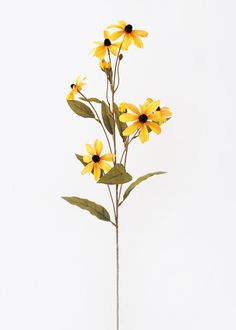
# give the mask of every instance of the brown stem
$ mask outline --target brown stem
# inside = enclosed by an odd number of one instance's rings
[[[139,133],[140,130],[138,130],[129,141],[128,141],[126,146],[125,147],[121,157],[120,162],[121,163],[123,159],[123,157],[125,157],[124,160],[124,167],[126,168],[128,152],[128,149],[130,144],[134,139],[138,137]],[[119,192],[118,197],[118,204],[119,206],[123,203],[119,201],[121,200],[120,199],[122,191],[123,186],[121,183]]]
[[[120,74],[119,70],[120,66],[120,60],[119,58],[118,63],[117,70],[118,82],[116,87],[114,91],[115,92],[118,90],[120,82]]]
[[[107,185],[109,193],[112,203],[114,215],[114,219],[116,216],[116,210],[114,200],[112,195],[110,186],[108,185]]]
[[[116,329],[119,330],[119,298],[120,300],[119,291],[119,278],[120,274],[119,255],[119,226],[118,205],[118,200],[117,198],[116,211],[117,209],[116,218],[116,317]],[[118,187],[117,185],[116,192],[116,196],[118,196]]]
[[[119,330],[119,317],[120,313],[119,308],[120,301],[119,282],[120,271],[119,258],[119,190],[119,186],[118,183],[115,187],[115,214],[116,236],[116,330]],[[117,70],[117,66],[119,61],[119,57],[121,49],[122,43],[121,43],[116,59],[114,73],[114,75],[111,75],[110,84],[112,103],[111,109],[112,113],[114,126],[113,139],[114,154],[116,155],[115,162],[116,165],[117,154],[116,135],[116,129],[115,112],[114,101],[115,93],[118,87],[118,85],[116,89],[115,86]],[[108,55],[111,63],[111,56],[109,51],[108,50]]]

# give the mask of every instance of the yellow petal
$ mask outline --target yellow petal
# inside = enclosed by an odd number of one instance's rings
[[[92,158],[90,156],[86,155],[83,156],[83,161],[86,163],[88,163],[92,161]]]
[[[94,150],[90,144],[86,144],[85,146],[88,153],[92,156],[95,154],[94,151]]]
[[[157,134],[160,134],[161,132],[161,128],[160,127],[157,123],[151,122],[147,122],[147,124],[152,130],[153,131]]]
[[[99,167],[105,171],[106,172],[108,172],[112,167],[107,163],[103,161],[100,161],[99,163]]]
[[[148,141],[149,137],[148,129],[147,128],[145,124],[144,123],[141,127],[141,129],[139,134],[139,138],[142,144],[143,143],[144,143]]]
[[[128,109],[137,114],[138,115],[142,114],[141,113],[139,109],[134,105],[129,103],[127,103],[127,109]]]
[[[66,99],[69,100],[74,100],[75,98],[75,93],[73,90],[67,95]]]
[[[161,110],[162,115],[166,116],[167,117],[172,116],[172,112],[168,110],[170,109],[167,107],[162,107]]]
[[[128,136],[132,134],[140,127],[140,123],[138,122],[136,122],[134,123],[125,129],[122,134],[125,136]]]
[[[104,32],[104,39],[110,39],[110,33],[106,30],[102,31]]]
[[[148,105],[148,104],[153,102],[154,101],[150,98],[147,98],[143,105],[144,107]]]
[[[157,121],[157,111],[148,115],[148,120]]]
[[[100,159],[103,160],[110,161],[114,161],[112,160],[116,157],[115,156],[114,154],[107,153],[109,154],[104,154],[103,157],[102,155]]]
[[[91,173],[93,169],[94,165],[94,164],[95,163],[91,162],[85,166],[81,173],[83,175],[86,173]]]
[[[143,30],[133,30],[132,32],[137,35],[141,37],[147,37],[148,36],[148,32],[147,32]]]
[[[141,106],[142,108],[142,113],[146,114],[147,115],[155,111],[156,111],[156,110],[158,107],[160,103],[160,101],[158,100],[156,101],[155,101],[146,105]]]
[[[121,31],[117,31],[112,33],[110,36],[110,40],[113,41],[114,41],[121,37],[124,33],[124,32],[122,29]]]
[[[95,163],[94,166],[94,177],[95,181],[99,180],[99,179],[101,175],[101,169],[99,167],[98,163]]]
[[[136,114],[126,113],[124,114],[122,114],[119,118],[120,121],[122,122],[126,122],[138,120],[138,116]]]
[[[127,102],[124,102],[120,103],[120,104],[118,108],[119,112],[126,112],[127,110]]]
[[[123,20],[119,20],[118,22],[120,26],[124,29],[126,27],[127,23]]]
[[[115,24],[111,25],[110,25],[106,28],[117,28],[122,29],[122,26]]]
[[[116,56],[118,52],[118,50],[116,46],[112,45],[108,47],[108,48],[113,55]]]
[[[105,57],[107,50],[107,46],[106,48],[103,44],[102,46],[99,46],[94,49],[94,56],[99,57],[97,58],[103,59]]]
[[[159,122],[159,124],[166,122],[164,121],[166,121],[166,117],[164,116],[163,115],[161,111],[155,111],[155,114],[154,112],[156,119],[154,120]]]
[[[143,43],[141,39],[137,36],[133,34],[132,33],[133,40],[135,45],[139,48],[143,48]]]
[[[94,148],[96,155],[100,156],[101,152],[103,148],[103,145],[101,141],[97,139],[96,139],[94,143]]]
[[[76,81],[76,85],[80,85],[83,84],[84,85],[85,84],[84,81],[86,78],[87,77],[83,77],[79,75],[78,77],[77,75]]]
[[[132,38],[130,34],[126,34],[123,39],[122,44],[122,49],[124,50],[128,50],[128,49],[132,42]]]

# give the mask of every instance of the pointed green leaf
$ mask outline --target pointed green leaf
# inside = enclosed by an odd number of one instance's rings
[[[121,114],[118,109],[118,107],[114,102],[114,107],[115,119],[119,133],[124,142],[126,139],[126,137],[121,133],[127,128],[127,124],[123,122],[122,123],[119,119],[119,117]]]
[[[107,210],[102,206],[86,199],[81,198],[73,196],[71,197],[61,197],[65,200],[71,204],[79,207],[82,209],[89,211],[92,215],[96,216],[98,219],[106,221],[110,221],[110,216]]]
[[[80,162],[85,166],[88,164],[83,161],[83,156],[78,154],[75,154],[75,155]]]
[[[109,108],[107,104],[103,101],[101,105],[102,118],[105,126],[109,133],[112,134],[113,134],[114,128],[113,130],[114,124],[112,113]]]
[[[93,118],[95,117],[93,111],[85,104],[79,101],[75,100],[67,100],[68,103],[71,109],[78,115],[85,118]]]
[[[78,99],[80,99],[85,102],[91,102],[98,103],[102,103],[102,101],[96,98],[92,97],[93,98],[87,98],[81,97]]]
[[[164,174],[167,172],[160,171],[158,172],[153,172],[140,177],[129,186],[126,190],[123,196],[123,201],[125,200],[133,189],[142,182],[155,175],[159,175]]]
[[[123,184],[128,182],[132,180],[132,176],[128,173],[126,171],[123,165],[121,164],[116,164],[112,169],[101,178],[98,182],[98,183],[109,184],[107,185],[119,184]]]

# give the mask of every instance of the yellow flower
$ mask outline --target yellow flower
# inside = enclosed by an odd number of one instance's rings
[[[117,22],[119,23],[117,24],[108,26],[108,28],[118,28],[118,31],[112,33],[111,36],[111,40],[116,40],[122,36],[123,34],[124,36],[122,43],[122,49],[127,50],[132,43],[133,42],[137,47],[142,48],[143,48],[143,43],[141,39],[138,37],[147,37],[149,33],[143,30],[134,30],[132,25],[131,24],[127,24],[125,21],[121,20]]]
[[[157,108],[159,105],[159,100],[148,104],[146,102],[144,105],[140,105],[140,109],[133,105],[129,103],[128,105],[128,109],[132,111],[134,113],[128,113],[122,114],[119,118],[121,122],[130,122],[134,121],[134,123],[132,124],[123,131],[123,136],[128,136],[138,131],[139,131],[139,138],[142,143],[148,141],[149,137],[148,127],[157,134],[161,134],[161,129],[159,124],[155,122],[154,123],[155,118],[155,114],[154,113]]]
[[[86,77],[78,76],[76,79],[76,80],[75,84],[71,84],[71,90],[69,94],[67,96],[67,100],[73,100],[75,99],[75,95],[79,93],[82,89],[82,88],[86,83],[83,81],[87,78]]]
[[[105,30],[104,33],[104,41],[102,42],[94,42],[99,45],[100,46],[98,46],[92,50],[93,56],[99,57],[101,61],[105,56],[108,50],[114,55],[116,56],[118,52],[118,48],[120,47],[120,43],[113,43],[112,45],[110,33],[109,32]]]
[[[104,161],[109,161],[109,162],[113,161],[115,155],[108,153],[101,156],[102,148],[103,150],[103,145],[101,141],[97,139],[96,139],[94,143],[94,149],[90,144],[86,144],[86,148],[87,152],[91,155],[84,155],[83,157],[83,161],[88,164],[84,167],[84,168],[81,173],[83,174],[87,173],[91,173],[93,170],[94,177],[97,182],[101,176],[101,170],[103,170],[107,173],[112,167],[107,163]]]
[[[128,108],[128,103],[127,102],[124,102],[120,103],[120,104],[118,108],[119,112],[126,113]]]
[[[112,69],[111,68],[111,62],[109,61],[107,62],[103,59],[104,60],[100,61],[100,67],[103,71],[108,70]]]
[[[172,116],[172,112],[170,111],[168,107],[162,107],[158,106],[155,112],[155,117],[156,115],[155,121],[157,121],[160,125],[166,122],[168,118]],[[146,102],[144,104],[145,107],[145,104],[149,104],[153,102],[153,100],[151,98],[147,98]]]

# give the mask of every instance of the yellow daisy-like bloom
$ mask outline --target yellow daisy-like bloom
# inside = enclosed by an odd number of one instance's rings
[[[101,69],[104,71],[106,70],[110,70],[111,68],[111,62],[109,61],[107,62],[103,59],[104,60],[100,61],[100,65],[99,63]]]
[[[118,52],[118,48],[120,47],[120,43],[112,43],[111,40],[111,36],[109,32],[105,30],[104,33],[104,41],[102,42],[94,42],[99,45],[100,46],[98,46],[92,50],[93,56],[99,57],[101,61],[105,56],[108,50],[114,55],[116,56]]]
[[[166,122],[167,120],[168,117],[169,119],[172,115],[172,112],[170,111],[168,107],[162,107],[158,106],[154,114],[155,114],[156,118],[155,121],[157,121],[160,125]],[[148,97],[144,105],[146,104],[150,104],[150,103],[154,102],[153,99],[149,98]]]
[[[128,136],[140,130],[139,133],[139,138],[142,143],[144,143],[149,140],[149,136],[148,127],[157,134],[161,134],[161,129],[159,124],[155,122],[154,122],[156,118],[154,113],[156,109],[157,109],[159,105],[159,101],[154,101],[156,102],[148,103],[143,104],[145,105],[140,105],[140,109],[133,105],[129,103],[126,105],[128,105],[128,109],[132,111],[134,113],[128,113],[122,114],[119,118],[121,122],[130,122],[134,121],[134,123],[132,124],[123,131],[123,136]]]
[[[128,108],[128,103],[127,102],[124,102],[120,103],[120,104],[118,108],[119,112],[124,113],[126,113]]]
[[[149,33],[143,30],[134,30],[132,25],[131,24],[127,24],[125,21],[121,20],[117,22],[119,23],[117,24],[108,26],[108,28],[118,28],[118,31],[112,33],[111,36],[111,40],[116,40],[122,36],[124,35],[124,37],[122,43],[122,49],[127,50],[132,43],[133,42],[137,47],[142,48],[143,48],[143,43],[140,37],[147,37]]]
[[[76,79],[76,80],[75,84],[71,84],[71,90],[69,94],[67,96],[67,100],[75,100],[75,95],[79,93],[82,89],[84,85],[85,85],[87,84],[83,81],[87,78],[86,77],[78,76]]]
[[[90,144],[86,144],[86,149],[89,154],[90,155],[84,155],[83,157],[83,161],[88,164],[84,167],[84,168],[81,173],[83,174],[87,173],[91,173],[93,170],[94,178],[97,182],[101,176],[101,170],[103,170],[107,172],[112,168],[106,161],[112,162],[115,156],[116,155],[108,153],[101,156],[102,148],[103,150],[103,145],[101,141],[97,139],[96,139],[94,143],[94,149]]]

